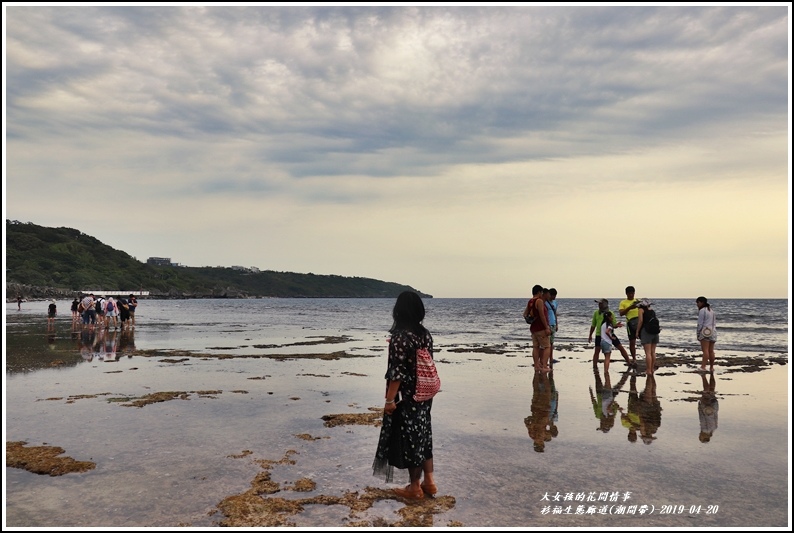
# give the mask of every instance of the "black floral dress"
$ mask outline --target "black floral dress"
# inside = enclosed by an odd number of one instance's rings
[[[427,330],[421,335],[404,330],[395,332],[389,342],[388,365],[385,377],[386,381],[400,381],[397,409],[390,415],[384,414],[378,447],[373,465],[373,476],[384,476],[386,482],[394,482],[394,468],[405,469],[412,467],[421,467],[425,460],[433,458],[431,418],[432,399],[420,403],[413,399],[416,383],[416,349],[425,348],[433,355],[433,338]]]

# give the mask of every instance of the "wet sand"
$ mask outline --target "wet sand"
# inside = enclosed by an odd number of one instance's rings
[[[543,452],[536,451],[529,424],[546,392],[534,386],[531,358],[501,346],[439,346],[436,357],[443,385],[433,408],[437,497],[408,503],[388,492],[393,486],[371,476],[371,465],[378,438],[386,356],[381,344],[366,351],[344,345],[355,335],[268,346],[268,354],[246,347],[235,354],[162,350],[133,351],[114,361],[73,362],[70,350],[43,352],[16,339],[22,353],[28,348],[35,370],[5,375],[7,460],[23,441],[26,448],[59,447],[70,460],[95,464],[93,469],[53,476],[7,466],[5,524],[10,527],[217,527],[221,526],[378,527],[667,527],[784,527],[791,523],[788,508],[788,437],[789,367],[784,359],[719,352],[715,377],[720,422],[709,443],[701,442],[697,403],[703,389],[698,352],[659,354],[655,383],[662,419],[647,442],[630,442],[619,414],[607,431],[595,416],[589,390],[597,387],[589,348],[559,345],[553,377],[558,396],[557,435],[544,438]],[[614,403],[626,412],[632,381],[639,394],[645,390],[646,377],[624,375],[625,365],[614,357],[610,370],[611,387],[621,384]],[[308,351],[291,354],[296,344]]]

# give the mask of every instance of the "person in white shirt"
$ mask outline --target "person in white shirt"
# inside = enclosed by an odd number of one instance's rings
[[[706,297],[701,296],[696,299],[696,304],[698,308],[697,337],[701,345],[702,353],[702,362],[699,371],[704,372],[713,372],[715,359],[715,344],[717,339],[716,322],[716,317]],[[707,361],[709,365],[708,370],[706,367]]]
[[[604,319],[601,326],[600,336],[601,342],[600,347],[604,357],[604,367],[605,373],[608,373],[611,354],[613,347],[612,338],[614,329],[612,324],[614,319],[613,313],[607,310],[604,314]]]

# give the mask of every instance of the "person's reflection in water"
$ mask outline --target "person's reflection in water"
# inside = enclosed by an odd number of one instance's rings
[[[47,325],[47,336],[48,348],[52,350],[56,349],[55,345],[56,335],[56,329],[54,320],[52,317],[51,313],[49,313]]]
[[[621,423],[628,431],[628,442],[637,442],[638,436],[637,432],[640,428],[640,419],[638,411],[639,403],[639,395],[636,386],[637,375],[632,374],[630,378],[630,389],[627,402],[627,410],[620,409],[621,415]]]
[[[75,341],[79,345],[80,339],[81,325],[79,321],[73,321],[71,328],[71,339]]]
[[[709,378],[704,374],[701,375],[703,388],[702,395],[698,402],[698,410],[700,422],[700,431],[699,438],[700,442],[705,443],[709,442],[718,424],[718,414],[719,406],[715,391],[716,385],[716,380],[713,372]]]
[[[621,409],[615,400],[620,390],[624,385],[630,374],[629,372],[624,372],[617,386],[613,388],[611,384],[611,377],[609,371],[605,371],[605,378],[602,383],[600,372],[600,368],[596,366],[593,370],[595,381],[595,393],[592,386],[589,390],[595,418],[599,420],[600,424],[597,430],[605,433],[609,432],[614,425],[617,412]]]
[[[653,374],[647,374],[646,377],[645,389],[639,399],[638,406],[638,412],[640,420],[640,432],[642,441],[646,444],[651,444],[657,437],[654,436],[661,424],[661,405],[657,398],[655,378]]]
[[[117,350],[119,351],[118,357],[125,355],[129,358],[131,358],[136,349],[134,342],[134,329],[126,329],[122,328],[118,342]]]
[[[78,348],[83,359],[90,362],[94,359],[94,351],[93,347],[95,334],[96,334],[95,330],[85,328],[87,329],[81,329],[78,339]]]
[[[548,436],[547,441],[557,437],[559,432],[556,424],[558,420],[558,406],[559,392],[554,384],[553,369],[549,374],[549,378],[551,389],[550,416],[547,435]]]
[[[539,372],[534,374],[533,383],[533,395],[531,403],[531,414],[523,420],[527,428],[529,436],[534,441],[534,450],[540,454],[545,451],[545,442],[552,439],[550,433],[547,440],[547,429],[550,425],[551,407],[552,396],[551,389],[550,373]]]
[[[100,327],[97,330],[95,338],[94,347],[95,356],[99,361],[103,361],[107,359],[107,353],[105,347],[105,329]]]
[[[109,355],[112,360],[117,360],[117,332],[115,329],[112,333],[108,333],[108,337],[106,343],[106,351]]]

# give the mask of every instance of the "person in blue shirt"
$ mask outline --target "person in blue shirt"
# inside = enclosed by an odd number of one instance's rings
[[[553,357],[554,341],[558,330],[557,309],[557,302],[556,300],[557,292],[555,288],[543,289],[543,295],[548,316],[549,325],[551,332],[549,337],[550,343],[550,350],[549,361],[552,368],[555,361]]]

